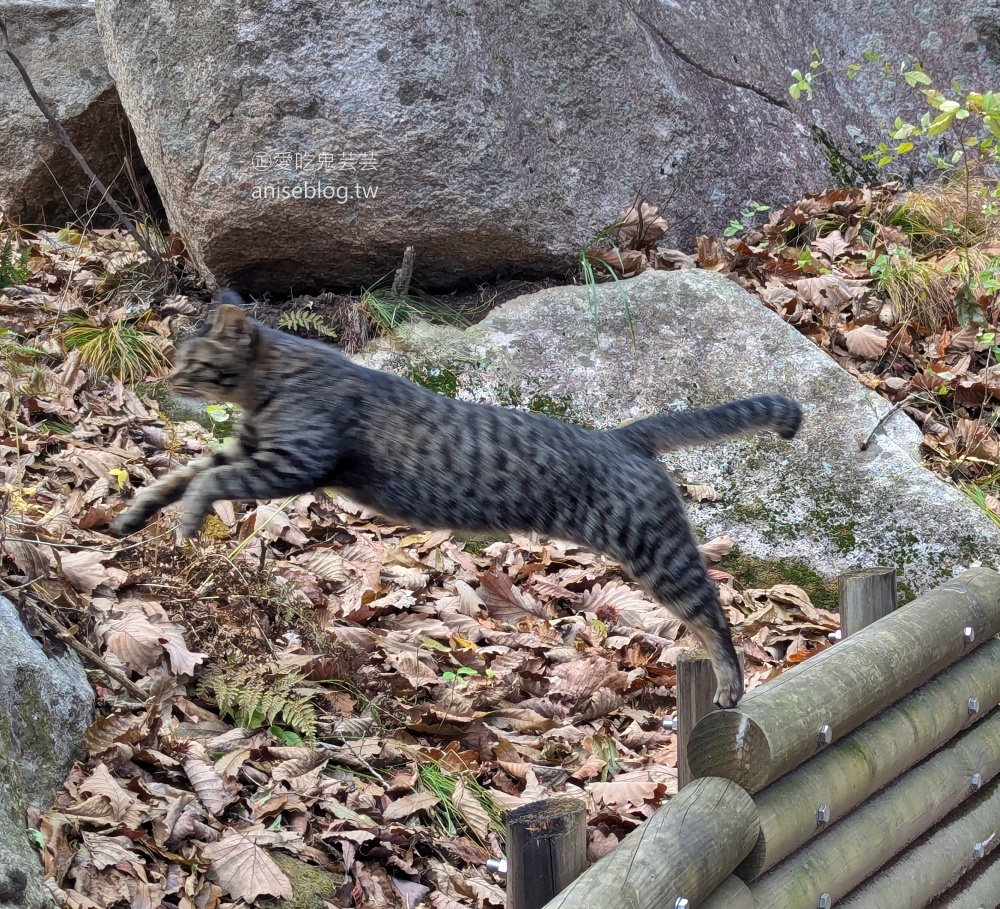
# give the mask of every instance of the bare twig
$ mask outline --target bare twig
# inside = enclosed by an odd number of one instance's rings
[[[49,611],[48,606],[43,599],[37,596],[31,596],[34,613],[41,618],[58,639],[78,653],[84,661],[101,670],[110,678],[142,702],[148,701],[149,694],[105,661],[101,656],[81,642]],[[6,581],[0,580],[0,589],[8,594],[20,589],[9,585]]]
[[[880,429],[894,413],[912,403],[920,397],[917,395],[908,395],[906,398],[892,405],[890,409],[880,418],[865,440],[859,443],[859,449],[865,452]]]
[[[116,202],[108,189],[93,171],[71,140],[62,125],[51,112],[46,104],[37,92],[26,70],[12,49],[9,39],[6,20],[0,16],[0,33],[3,48],[18,71],[30,95],[41,112],[52,126],[60,140],[72,154],[84,172],[98,189],[140,247],[154,264],[162,268],[164,263],[161,257],[138,231],[132,221]]]

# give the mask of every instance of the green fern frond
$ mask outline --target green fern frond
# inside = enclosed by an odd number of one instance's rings
[[[5,328],[0,328],[0,356],[7,358],[12,357],[31,360],[45,355],[45,351],[22,343],[18,335]],[[4,286],[0,282],[0,287]]]
[[[8,234],[3,245],[0,249],[0,289],[25,282],[29,276],[28,263],[30,252],[28,247],[23,248],[15,260],[12,238]]]
[[[278,328],[290,331],[312,331],[324,337],[333,339],[337,337],[337,332],[327,324],[320,314],[307,308],[301,308],[282,314],[277,323]]]
[[[315,740],[318,721],[312,701],[314,692],[307,687],[307,680],[300,671],[286,669],[274,663],[263,666],[228,666],[211,676],[202,690],[204,694],[214,697],[221,715],[230,717],[235,723],[248,728],[261,728],[276,724],[289,728],[307,740]]]

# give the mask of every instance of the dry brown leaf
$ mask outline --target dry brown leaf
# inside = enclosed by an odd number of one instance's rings
[[[5,536],[0,543],[3,552],[7,554],[14,562],[20,572],[27,580],[33,581],[46,578],[51,575],[55,562],[51,548],[31,541],[17,539]]]
[[[722,536],[715,538],[704,544],[700,544],[698,548],[706,562],[713,563],[718,562],[725,558],[730,552],[735,542],[727,535]]]
[[[478,592],[491,616],[500,620],[515,624],[528,614],[543,618],[554,618],[557,614],[553,605],[539,603],[529,594],[515,587],[509,575],[498,568],[479,574],[480,587]]]
[[[393,888],[400,898],[404,909],[414,909],[421,905],[429,892],[430,888],[416,881],[390,876],[390,882]]]
[[[845,345],[852,356],[864,359],[877,359],[885,352],[888,341],[888,332],[869,326],[861,326],[845,333],[844,337]]]
[[[205,757],[197,754],[191,754],[182,759],[182,767],[202,805],[213,815],[217,817],[221,816],[226,808],[236,800],[239,788],[230,780],[225,779]]]
[[[813,240],[811,246],[818,251],[824,254],[831,263],[842,255],[849,247],[849,243],[844,239],[840,230],[835,230],[823,237]]]
[[[171,668],[177,675],[191,675],[207,654],[190,652],[185,644],[181,627],[165,619],[149,617],[143,609],[141,601],[131,600],[120,603],[123,613],[114,613],[105,621],[98,624],[98,631],[108,648],[129,668],[142,674],[150,672],[166,654],[169,659]]]
[[[395,800],[382,812],[383,820],[387,822],[404,820],[414,813],[435,807],[441,800],[430,792],[415,792]]]
[[[63,575],[80,593],[91,594],[97,586],[104,585],[116,590],[128,577],[128,573],[118,568],[107,567],[103,564],[112,558],[114,554],[83,550],[83,551],[63,553],[58,558]]]
[[[658,802],[665,792],[664,784],[652,781],[647,773],[640,772],[631,774],[624,774],[614,781],[593,783],[585,787],[599,805],[616,810],[629,811],[640,807],[649,802]]]
[[[712,485],[706,484],[684,484],[684,490],[693,501],[700,502],[710,502],[721,501],[723,497]]]
[[[98,870],[122,864],[144,864],[144,862],[134,850],[132,841],[124,836],[109,836],[83,831],[82,835],[83,841],[90,854],[89,860]]]
[[[249,832],[240,832],[230,827],[225,830],[218,842],[203,845],[200,851],[201,859],[208,863],[208,877],[217,882],[224,892],[236,899],[241,899],[252,904],[263,895],[289,900],[294,897],[289,879],[264,849],[257,846]]]

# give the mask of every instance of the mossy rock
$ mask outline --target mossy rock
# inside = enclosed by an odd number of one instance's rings
[[[813,604],[818,607],[838,611],[838,585],[836,580],[829,580],[803,562],[792,559],[765,560],[746,554],[735,545],[719,567],[732,574],[744,588],[766,589],[779,584],[793,584],[805,590]]]
[[[415,322],[403,327],[399,341],[366,352],[360,359],[368,365],[406,373],[408,363],[439,363],[456,375],[458,398],[527,409],[602,429],[655,412],[683,411],[765,392],[787,393],[802,403],[806,416],[797,438],[788,442],[768,434],[669,452],[665,464],[686,483],[713,485],[721,500],[684,503],[695,528],[705,540],[728,534],[756,564],[762,583],[802,578],[801,565],[813,572],[801,583],[820,606],[834,604],[833,584],[840,573],[861,567],[890,566],[898,570],[898,589],[909,599],[975,563],[994,564],[1000,557],[1000,530],[961,491],[942,482],[921,464],[923,435],[910,418],[865,387],[813,344],[726,277],[695,268],[676,272],[649,271],[620,285],[629,298],[632,324],[625,318],[617,285],[596,287],[599,331],[595,330],[593,301],[585,287],[552,288],[509,301],[467,330]],[[879,427],[864,449],[858,445]],[[769,563],[777,572],[760,572]]]

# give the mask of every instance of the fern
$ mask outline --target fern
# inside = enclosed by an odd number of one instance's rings
[[[19,337],[8,329],[0,327],[0,356],[5,358],[13,357],[32,360],[45,355],[45,351],[22,343]],[[4,286],[0,282],[0,287]]]
[[[317,716],[312,701],[314,692],[307,689],[307,681],[303,673],[271,663],[262,667],[254,666],[228,666],[209,677],[202,687],[204,693],[214,697],[221,716],[228,716],[238,725],[248,728],[261,728],[277,724],[293,730],[307,740],[312,741],[316,738]]]
[[[333,339],[337,337],[337,332],[328,326],[320,314],[307,308],[300,308],[281,315],[277,324],[279,328],[291,331],[312,331],[324,337]]]
[[[20,284],[27,280],[29,274],[27,266],[30,252],[28,247],[23,248],[15,261],[12,239],[9,235],[0,249],[0,289],[16,284]]]

